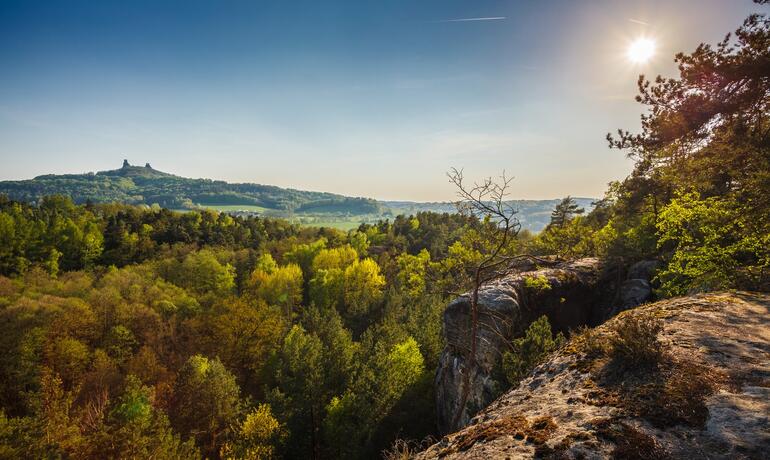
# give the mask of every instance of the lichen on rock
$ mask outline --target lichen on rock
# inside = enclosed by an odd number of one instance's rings
[[[575,334],[567,345],[537,368],[517,386],[493,402],[470,421],[470,425],[419,454],[419,459],[452,458],[690,458],[743,459],[766,458],[770,448],[770,333],[767,320],[770,310],[770,295],[735,292],[681,297],[644,305],[622,313],[588,333]],[[626,322],[654,318],[655,341],[649,343],[661,348],[656,360],[640,368],[617,361],[613,350]],[[522,434],[534,420],[547,420],[549,428],[536,441]]]

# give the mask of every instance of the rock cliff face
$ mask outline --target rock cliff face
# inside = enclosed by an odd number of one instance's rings
[[[598,327],[592,335],[577,336],[513,389],[497,400],[472,420],[470,426],[447,437],[417,456],[422,459],[441,458],[445,459],[538,458],[568,459],[587,458],[638,458],[653,459],[676,458],[747,459],[770,458],[770,296],[748,293],[719,293],[677,298],[644,305],[622,313]],[[596,344],[618,335],[619,325],[639,317],[658,318],[663,328],[656,332],[662,357],[651,367],[621,367],[607,355],[593,353]]]
[[[612,315],[615,311],[647,301],[651,294],[649,279],[653,265],[637,264],[630,269],[626,280],[619,283],[617,273],[604,270],[598,258],[587,258],[554,265],[548,268],[515,273],[482,287],[479,294],[479,307],[476,356],[473,365],[466,364],[466,355],[470,345],[470,297],[462,296],[450,303],[444,314],[444,332],[447,345],[441,355],[436,377],[437,411],[439,430],[446,433],[465,426],[475,414],[494,400],[503,390],[502,376],[497,375],[501,357],[512,339],[522,335],[531,322],[543,315],[547,316],[554,331],[567,332],[582,325],[595,325]],[[466,371],[470,373],[470,391],[465,405],[461,408],[463,375]],[[461,411],[457,426],[451,426],[455,415]]]

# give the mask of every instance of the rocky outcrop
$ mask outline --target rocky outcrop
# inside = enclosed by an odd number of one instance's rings
[[[641,306],[623,313],[596,328],[592,335],[576,336],[516,387],[497,400],[472,420],[470,426],[445,438],[419,455],[420,459],[556,458],[561,459],[592,458],[681,458],[748,459],[770,458],[770,296],[747,293],[719,293],[677,298]],[[593,354],[589,345],[616,336],[620,324],[640,317],[657,318],[663,325],[657,336],[661,352],[659,361],[647,368],[622,367],[606,356]]]
[[[619,291],[620,299],[614,307],[613,314],[626,309],[640,305],[652,298],[653,289],[651,281],[659,264],[656,260],[645,260],[633,264],[629,269],[625,280],[621,285]]]
[[[474,415],[494,400],[505,388],[499,370],[501,357],[513,338],[521,336],[529,325],[542,315],[546,315],[554,331],[567,332],[583,325],[596,325],[620,310],[649,300],[652,293],[650,284],[654,263],[645,262],[632,266],[625,281],[619,281],[616,270],[605,269],[597,258],[586,258],[574,261],[560,263],[552,262],[550,267],[538,269],[534,262],[522,266],[514,273],[482,287],[479,293],[477,348],[475,359],[467,363],[467,351],[470,347],[470,296],[461,296],[450,303],[444,313],[444,330],[446,346],[440,358],[436,376],[437,417],[439,429],[443,434],[465,426]],[[461,407],[464,375],[470,373],[469,393],[465,405]],[[455,416],[459,413],[457,426],[452,426]]]
[[[513,274],[481,288],[479,294],[478,311],[477,351],[473,365],[466,364],[466,355],[470,345],[470,296],[461,296],[450,303],[444,313],[444,330],[446,346],[441,356],[436,377],[437,410],[439,429],[445,433],[467,424],[473,415],[496,398],[502,390],[500,379],[495,374],[501,356],[511,338],[521,335],[531,321],[546,313],[554,328],[562,330],[590,322],[601,265],[597,259],[585,259],[579,261],[550,268]],[[465,406],[461,408],[463,373],[470,372],[469,394]],[[458,427],[451,426],[453,419],[460,410]]]

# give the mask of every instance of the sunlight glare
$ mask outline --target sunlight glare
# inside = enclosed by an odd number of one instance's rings
[[[627,50],[627,56],[630,61],[636,63],[645,63],[655,54],[655,42],[648,38],[641,37],[637,39],[632,43],[630,45]]]

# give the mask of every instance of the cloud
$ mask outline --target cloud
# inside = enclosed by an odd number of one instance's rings
[[[633,23],[645,26],[649,26],[650,24],[644,21],[636,19],[630,18],[629,17],[628,21]]]
[[[508,17],[500,16],[498,17],[482,17],[464,18],[460,18],[434,21],[439,23],[462,22],[488,21],[504,20]]]

